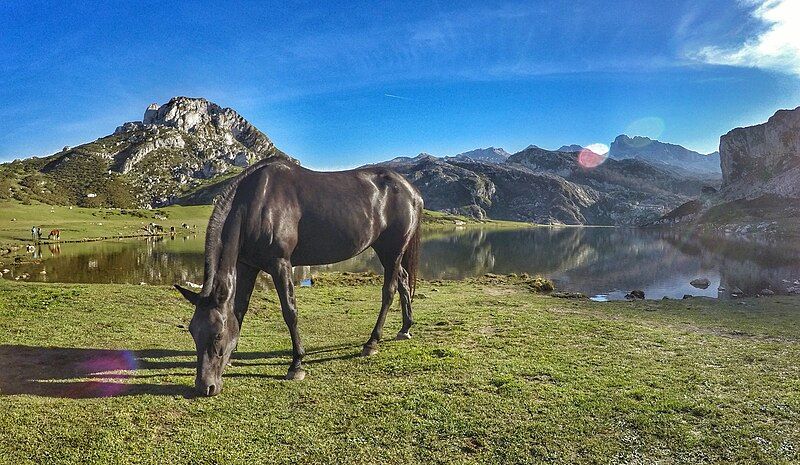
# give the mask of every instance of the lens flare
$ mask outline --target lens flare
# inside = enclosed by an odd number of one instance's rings
[[[103,379],[102,381],[89,381],[79,383],[73,387],[77,392],[72,393],[84,397],[112,397],[122,394],[129,388],[128,384],[122,381],[130,376],[132,371],[137,370],[137,362],[134,352],[127,350],[122,351],[104,351],[78,362],[75,372],[80,373],[85,373],[87,377],[95,377]]]
[[[589,145],[579,152],[578,157],[578,162],[584,169],[591,169],[596,167],[603,163],[606,159],[606,155],[609,149],[605,144],[599,143]]]

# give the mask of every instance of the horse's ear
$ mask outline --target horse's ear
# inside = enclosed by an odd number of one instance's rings
[[[199,300],[199,294],[197,293],[182,287],[176,284],[174,286],[191,304],[196,305]]]

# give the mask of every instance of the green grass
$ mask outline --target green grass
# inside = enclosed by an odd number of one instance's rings
[[[427,228],[439,228],[437,227],[451,228],[454,226],[462,226],[466,227],[470,226],[507,227],[530,227],[534,225],[527,223],[514,221],[489,219],[481,220],[465,216],[446,213],[428,210],[424,210],[423,217],[423,225]]]
[[[172,225],[180,232],[181,223],[197,226],[197,232],[204,232],[213,207],[209,205],[197,206],[174,206],[156,210],[124,210],[105,208],[86,208],[37,204],[27,205],[16,202],[0,202],[0,246],[8,246],[32,241],[30,230],[33,225],[40,226],[45,237],[51,229],[61,229],[61,241],[73,241],[109,237],[129,236],[146,233],[141,228],[151,222],[161,224],[168,230]],[[166,220],[157,218],[157,215],[166,216]]]
[[[256,292],[233,366],[227,370],[224,392],[215,398],[186,398],[193,382],[194,344],[185,328],[192,309],[167,287],[112,285],[58,285],[0,282],[0,463],[727,463],[798,463],[800,456],[800,316],[797,298],[781,297],[746,300],[744,304],[706,300],[602,303],[545,297],[495,279],[419,284],[412,340],[383,342],[376,357],[357,358],[376,316],[380,288],[372,284],[345,286],[327,281],[323,287],[297,288],[301,332],[308,352],[306,381],[281,382],[289,361],[289,339],[273,293]],[[102,374],[92,373],[84,361],[117,356],[134,350],[140,369]],[[95,397],[101,384],[124,389],[118,397]],[[400,317],[395,305],[387,321],[387,336],[399,329]]]

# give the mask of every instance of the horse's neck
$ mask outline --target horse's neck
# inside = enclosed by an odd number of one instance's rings
[[[211,276],[206,276],[203,288],[210,290],[210,294],[219,302],[227,302],[233,300],[236,288],[236,271],[240,247],[240,222],[227,220],[215,245],[208,253],[213,253],[214,271]]]
[[[235,263],[231,266],[219,266],[211,282],[211,294],[217,302],[224,303],[232,302],[233,301],[236,289],[236,266]]]

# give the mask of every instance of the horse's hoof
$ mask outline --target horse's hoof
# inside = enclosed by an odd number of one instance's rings
[[[366,357],[370,356],[375,355],[378,351],[377,347],[368,346],[364,346],[362,350],[361,356]]]
[[[395,339],[398,340],[406,340],[411,339],[412,336],[410,332],[402,332],[402,331],[398,333]]]
[[[306,374],[305,370],[301,369],[297,369],[299,370],[290,370],[284,378],[284,380],[300,381],[304,379]]]

